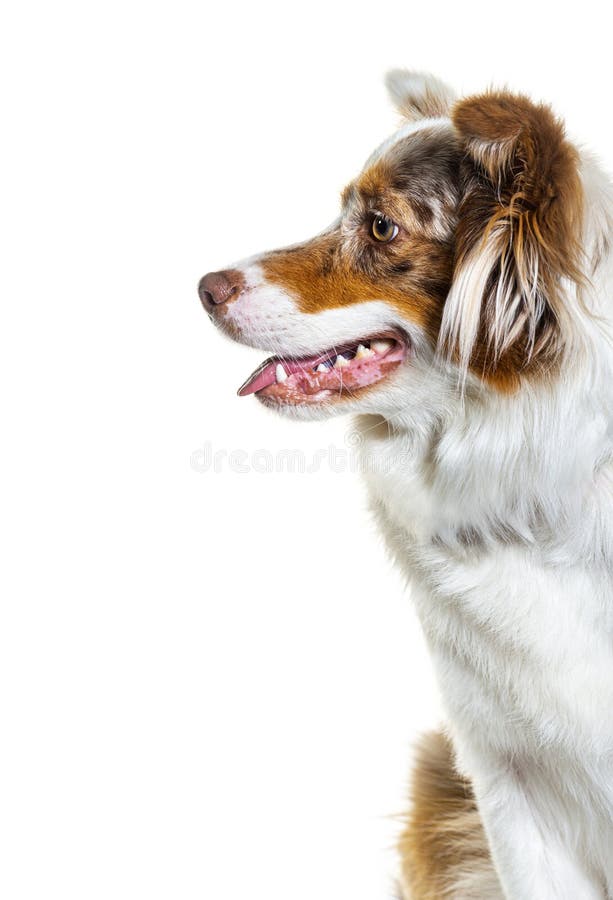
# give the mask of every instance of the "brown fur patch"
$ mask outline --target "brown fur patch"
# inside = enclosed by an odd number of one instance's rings
[[[367,198],[382,198],[385,193],[389,190],[392,182],[392,172],[390,164],[383,160],[379,160],[364,170],[357,179],[349,188],[356,188],[358,193]],[[348,194],[343,191],[343,200],[348,199]]]
[[[535,105],[527,98],[501,92],[472,97],[456,105],[452,119],[467,153],[463,173],[463,195],[458,218],[455,278],[463,268],[474,266],[475,254],[489,253],[495,261],[482,297],[479,329],[470,360],[471,370],[502,390],[511,390],[518,385],[520,377],[549,370],[559,358],[570,315],[562,278],[581,285],[583,280],[580,240],[583,210],[583,194],[578,171],[578,153],[566,139],[563,125],[546,105]]]
[[[442,128],[417,133],[389,148],[385,155],[373,163],[343,193],[344,225],[299,246],[273,252],[262,258],[261,265],[266,279],[282,287],[293,296],[302,312],[315,313],[331,308],[375,300],[385,301],[397,309],[403,318],[423,326],[434,345],[437,341],[444,301],[450,286],[454,254],[453,233],[457,195],[459,153],[454,136]],[[385,214],[399,226],[398,236],[388,244],[372,239],[370,228],[374,213]]]
[[[397,308],[403,316],[423,327],[434,343],[438,334],[444,298],[448,289],[452,265],[452,251],[449,245],[413,237],[409,240],[408,267],[404,269],[402,255],[365,244],[360,254],[344,246],[339,231],[315,239],[301,246],[272,253],[262,260],[261,265],[266,280],[284,288],[296,301],[303,313],[317,313],[326,309],[377,300],[382,300]]]
[[[455,892],[455,887],[462,881],[466,882],[465,874],[483,875],[490,885],[494,882],[488,846],[470,784],[458,774],[455,768],[453,749],[449,740],[442,733],[432,733],[423,738],[418,747],[411,789],[412,807],[399,843],[402,860],[403,883],[411,900],[441,900],[446,897],[492,897],[490,893],[478,894]]]

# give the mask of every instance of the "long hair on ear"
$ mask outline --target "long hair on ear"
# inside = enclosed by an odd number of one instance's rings
[[[573,336],[573,324],[580,305],[581,287],[584,281],[581,241],[584,202],[576,150],[566,139],[564,128],[548,106],[534,104],[528,98],[504,92],[491,92],[459,102],[452,111],[452,120],[465,154],[462,170],[462,187],[453,282],[444,310],[439,343],[440,349],[459,366],[464,377],[468,370],[504,389],[514,389],[522,375],[535,370],[544,371],[554,363]]]

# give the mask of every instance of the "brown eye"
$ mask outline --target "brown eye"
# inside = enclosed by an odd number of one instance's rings
[[[377,215],[372,219],[371,231],[374,238],[380,242],[389,242],[395,238],[399,230],[397,225],[392,220],[385,216],[381,215]]]

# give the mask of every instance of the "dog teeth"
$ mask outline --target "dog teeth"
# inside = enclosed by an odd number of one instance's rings
[[[371,349],[377,353],[382,354],[388,351],[393,345],[393,341],[385,339],[378,339],[380,340],[371,341]]]
[[[316,372],[324,373],[327,372],[329,367],[324,363],[320,363],[316,368]]]
[[[345,367],[349,365],[349,361],[342,355],[337,355],[334,365],[334,368],[340,368]]]
[[[276,375],[276,379],[277,383],[281,383],[287,380],[288,376],[282,364],[278,363],[276,367],[275,373]]]
[[[375,355],[374,351],[366,347],[362,344],[359,344],[355,355],[355,359],[361,359],[371,357]]]

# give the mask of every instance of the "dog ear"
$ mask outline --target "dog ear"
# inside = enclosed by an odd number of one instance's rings
[[[448,116],[451,108],[456,99],[455,93],[446,85],[436,77],[426,73],[414,72],[406,70],[396,69],[387,73],[385,81],[388,92],[392,101],[399,112],[410,121],[416,121],[425,118],[438,118]]]
[[[493,92],[460,101],[452,112],[452,121],[465,154],[457,230],[456,261],[452,287],[445,305],[441,330],[441,346],[465,371],[469,368],[503,388],[512,389],[529,369],[549,367],[573,332],[573,292],[576,297],[583,280],[581,250],[583,195],[578,167],[578,153],[566,138],[564,128],[548,106],[536,105],[524,96]]]

